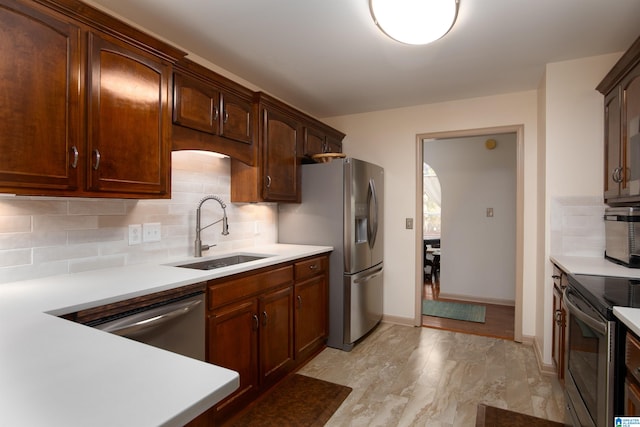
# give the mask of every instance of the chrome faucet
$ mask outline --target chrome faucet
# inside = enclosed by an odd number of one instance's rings
[[[222,235],[229,235],[228,226],[228,222],[225,203],[217,196],[213,195],[209,195],[201,199],[196,211],[196,226],[195,249],[194,257],[202,257],[202,250],[207,250],[216,245],[203,245],[201,241],[201,231],[209,227],[222,221]],[[202,205],[208,200],[215,200],[220,203],[223,211],[223,218],[213,222],[203,227],[200,226],[201,222],[201,211]]]

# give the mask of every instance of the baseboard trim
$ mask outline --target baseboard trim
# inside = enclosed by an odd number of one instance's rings
[[[556,376],[556,369],[554,364],[544,364],[540,347],[538,341],[535,337],[531,337],[533,342],[534,353],[539,370],[541,374],[549,376]]]
[[[498,305],[511,306],[515,306],[515,301],[513,300],[479,297],[463,295],[454,294],[440,293],[438,298],[450,299],[462,301],[481,303]]]
[[[412,318],[408,318],[404,317],[387,315],[383,315],[382,322],[387,323],[396,324],[406,326],[416,326],[414,323],[414,319]]]

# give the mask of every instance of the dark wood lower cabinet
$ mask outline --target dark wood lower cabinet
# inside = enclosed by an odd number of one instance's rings
[[[293,366],[294,361],[293,342],[293,286],[287,287],[267,294],[261,297],[259,302],[261,320],[259,330],[259,338],[260,350],[259,354],[260,364],[260,386],[268,387],[289,372]]]
[[[328,255],[321,255],[210,281],[208,285],[207,344],[207,361],[236,371],[240,374],[240,386],[236,391],[190,424],[191,427],[223,424],[244,409],[262,393],[319,352],[326,345],[328,310],[327,302],[328,264]]]

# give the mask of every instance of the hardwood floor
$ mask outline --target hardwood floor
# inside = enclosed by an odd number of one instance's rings
[[[484,305],[486,309],[485,323],[480,323],[435,317],[433,316],[422,316],[422,325],[427,327],[471,334],[504,339],[514,340],[514,332],[515,308],[511,306],[477,303],[472,304]],[[457,301],[449,299],[440,298],[440,289],[437,277],[434,282],[425,283],[423,290],[423,299],[460,302],[464,303],[467,301]]]

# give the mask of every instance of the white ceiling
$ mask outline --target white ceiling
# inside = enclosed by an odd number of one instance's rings
[[[639,35],[640,0],[461,0],[458,18],[451,32],[433,44],[419,47],[400,44],[384,36],[372,21],[367,0],[91,0],[96,3],[248,81],[282,100],[319,118],[534,89],[538,86],[547,63],[626,50]]]

